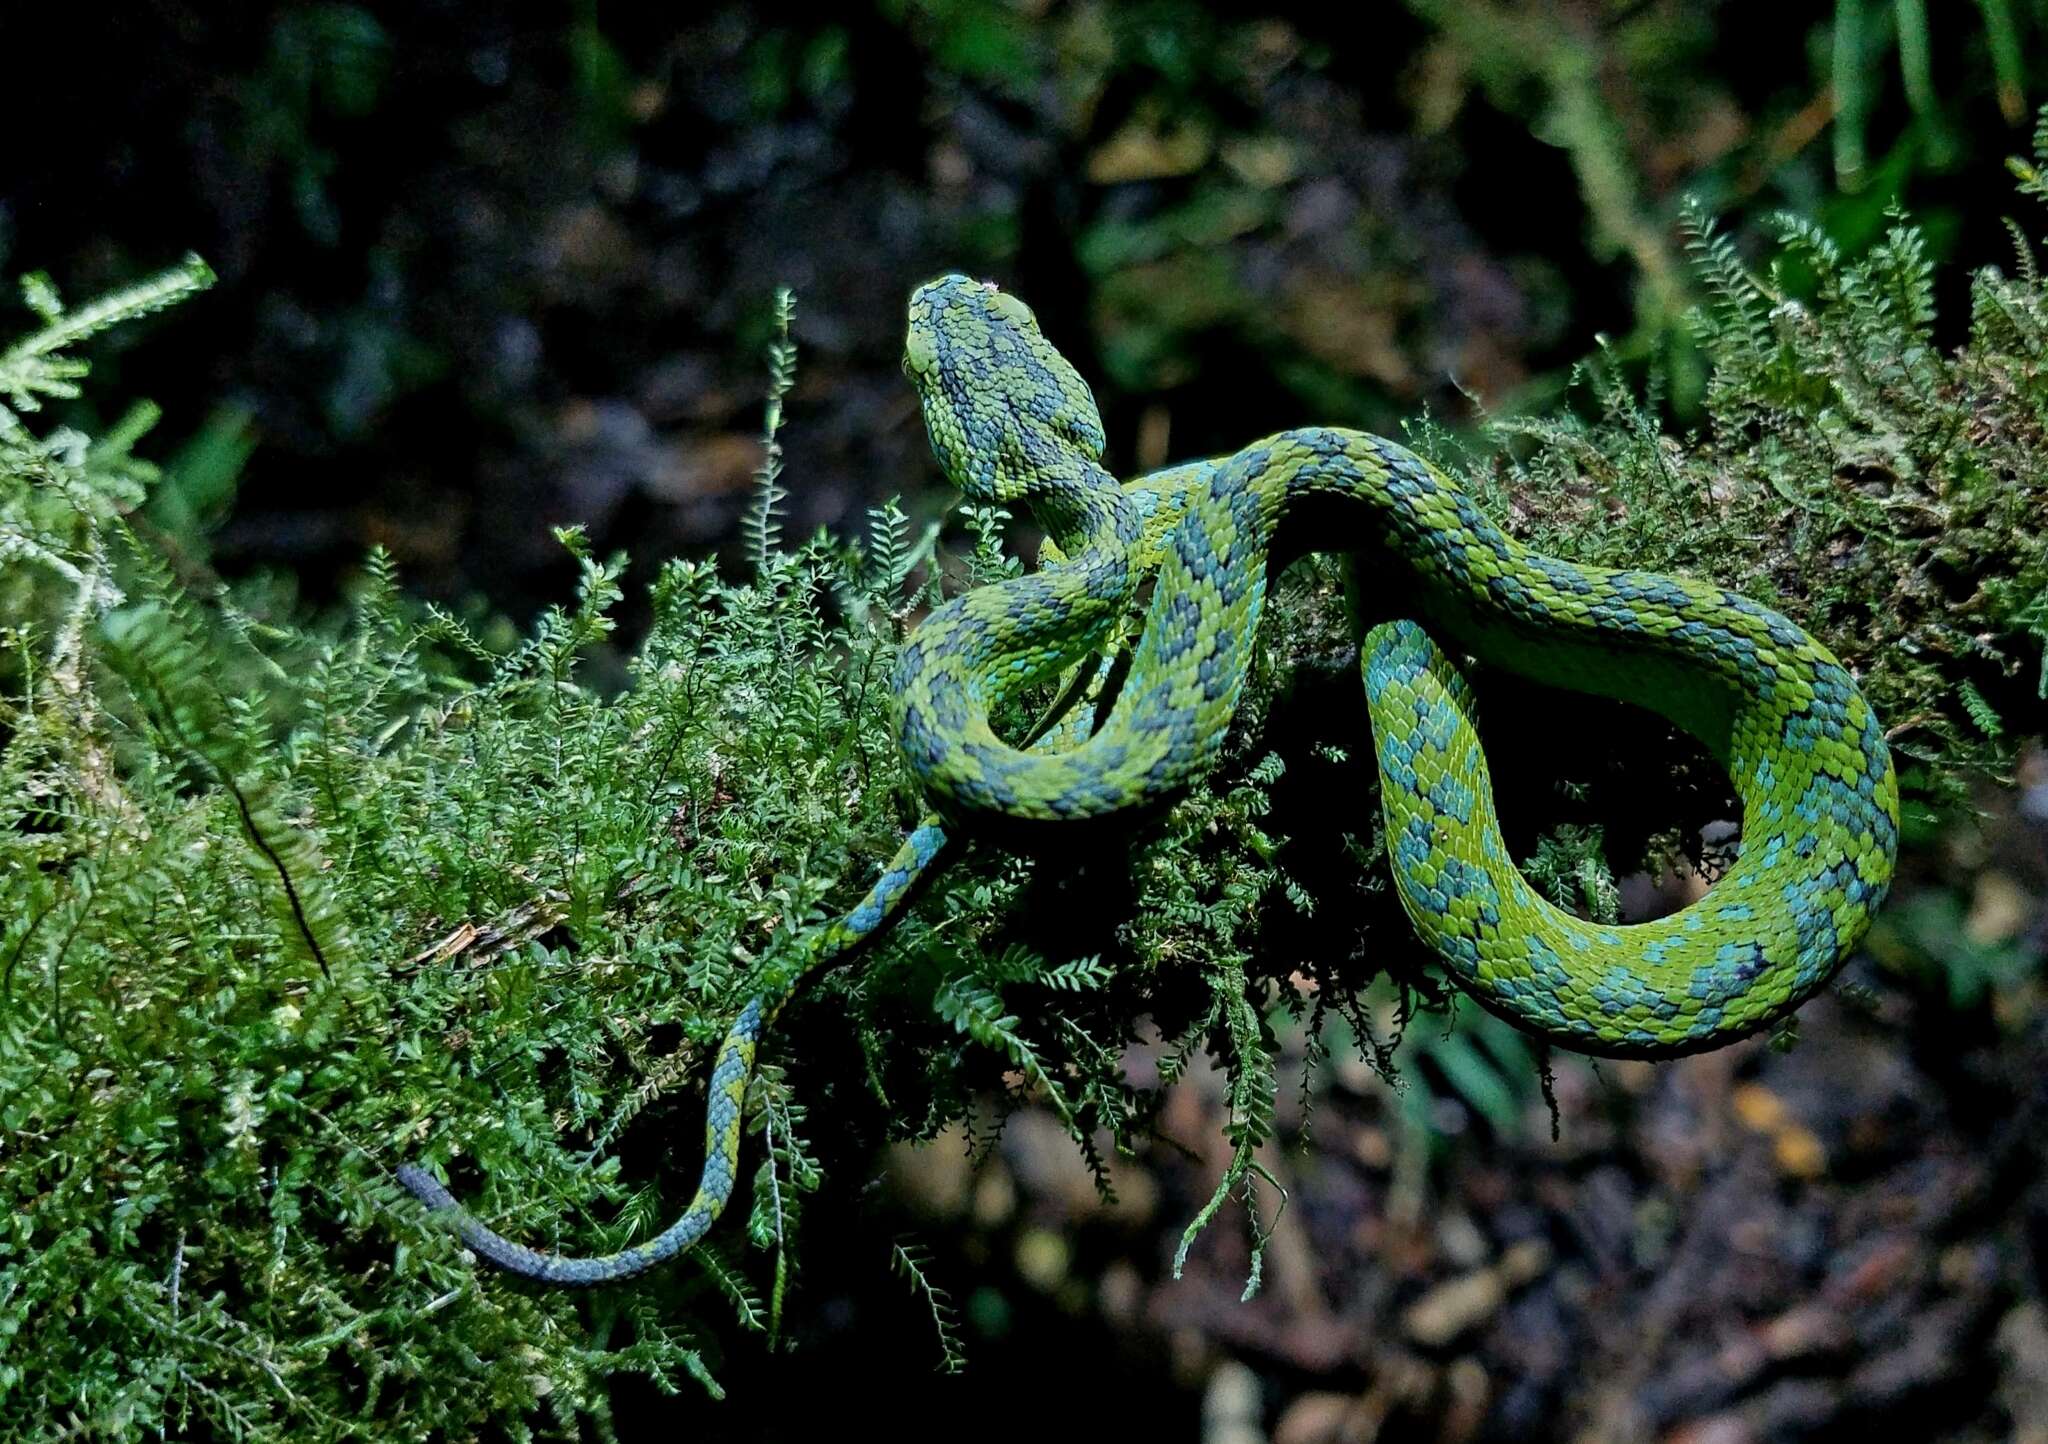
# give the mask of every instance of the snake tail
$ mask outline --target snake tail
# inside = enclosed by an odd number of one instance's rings
[[[937,817],[927,817],[908,836],[858,906],[810,938],[798,967],[765,986],[738,1014],[720,1045],[708,1087],[705,1132],[705,1158],[695,1195],[682,1213],[660,1234],[616,1254],[583,1257],[541,1252],[506,1238],[467,1212],[440,1181],[413,1163],[396,1169],[397,1180],[434,1214],[449,1215],[460,1238],[479,1257],[507,1271],[542,1283],[567,1286],[601,1285],[632,1277],[689,1249],[713,1226],[731,1199],[737,1180],[746,1095],[761,1039],[784,1006],[810,977],[846,961],[876,936],[933,873],[947,839]]]

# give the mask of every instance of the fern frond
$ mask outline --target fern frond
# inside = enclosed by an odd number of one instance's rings
[[[941,1355],[940,1372],[955,1374],[965,1369],[967,1361],[964,1343],[960,1334],[958,1313],[946,1291],[930,1280],[930,1254],[921,1246],[899,1239],[892,1246],[891,1267],[909,1283],[912,1289],[924,1302],[931,1317]]]
[[[44,321],[44,327],[0,352],[0,393],[17,412],[36,412],[46,399],[66,399],[78,396],[77,381],[89,372],[87,363],[57,355],[112,328],[166,308],[213,284],[216,276],[197,255],[188,255],[180,264],[148,280],[98,298],[72,310],[64,308],[46,277],[32,276],[23,281],[23,297]]]
[[[113,628],[113,659],[146,711],[175,750],[186,758],[202,782],[219,788],[233,808],[254,871],[261,880],[290,947],[330,980],[350,959],[349,935],[343,911],[323,880],[326,865],[306,828],[287,821],[279,790],[255,761],[255,742],[263,730],[245,699],[229,699],[217,687],[215,666],[192,608],[161,563],[128,534],[127,541],[140,578],[136,599]]]
[[[1714,300],[1699,312],[1695,323],[1704,341],[1730,347],[1739,358],[1754,364],[1770,349],[1769,309],[1778,299],[1744,267],[1730,239],[1717,231],[1711,216],[1697,197],[1687,196],[1681,205],[1681,228],[1693,269]]]
[[[779,437],[784,423],[784,403],[795,382],[798,352],[790,333],[796,303],[794,292],[786,286],[777,289],[774,300],[775,337],[768,349],[770,375],[761,440],[763,460],[755,472],[755,495],[742,521],[742,534],[749,563],[756,581],[765,581],[781,544],[781,505],[788,492],[779,484],[783,468],[783,451]]]
[[[2003,720],[1973,681],[1966,678],[1961,681],[1958,688],[1958,698],[1971,721],[1987,738],[1995,739],[2003,735],[2005,728]]]

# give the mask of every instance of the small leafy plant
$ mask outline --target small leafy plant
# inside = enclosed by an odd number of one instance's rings
[[[35,279],[23,291],[38,325],[0,355],[0,1319],[0,1440],[154,1433],[301,1440],[608,1431],[613,1374],[717,1392],[717,1358],[735,1334],[778,1339],[819,1209],[855,1210],[841,1166],[886,1138],[929,1139],[958,1124],[978,1147],[1015,1107],[1048,1104],[1110,1190],[1115,1152],[1146,1145],[1164,1088],[1207,1056],[1228,1075],[1230,1168],[1187,1236],[1251,1189],[1276,1122],[1277,1020],[1343,1018],[1371,1045],[1364,990],[1412,949],[1391,907],[1359,924],[1380,849],[1366,791],[1329,847],[1347,882],[1323,880],[1275,810],[1297,761],[1266,743],[1311,650],[1344,631],[1317,570],[1281,588],[1223,765],[1144,839],[1042,858],[971,848],[859,967],[827,974],[783,1019],[748,1100],[752,1177],[721,1228],[677,1265],[589,1295],[527,1289],[477,1269],[391,1178],[400,1159],[436,1162],[494,1227],[536,1245],[606,1252],[658,1229],[694,1186],[704,1078],[715,1043],[762,976],[790,961],[805,929],[854,902],[919,806],[896,763],[887,686],[896,647],[942,586],[935,535],[889,504],[861,543],[781,539],[778,433],[795,366],[784,297],[745,578],[679,559],[659,566],[622,690],[593,684],[588,658],[614,648],[624,565],[559,532],[580,574],[573,599],[518,636],[408,601],[387,557],[373,553],[343,613],[309,622],[173,562],[135,521],[155,474],[134,452],[153,417],[141,409],[97,439],[43,421],[85,378],[77,343],[205,285],[198,263],[76,309]],[[2014,275],[1978,273],[1967,345],[1936,347],[1930,273],[1910,222],[1855,259],[1794,219],[1762,272],[1699,217],[1691,231],[1713,377],[1704,429],[1677,439],[1606,361],[1587,365],[1588,413],[1495,421],[1483,455],[1426,426],[1414,439],[1469,475],[1522,536],[1561,555],[1710,575],[1796,612],[1865,678],[1926,820],[1980,776],[2004,777],[2048,690],[2047,290],[2023,241]],[[1434,1070],[1508,1127],[1514,1047],[1436,1046]],[[1564,900],[1611,907],[1597,834],[1559,831],[1530,860]],[[872,1263],[929,1303],[941,1359],[957,1367],[962,1335],[924,1250],[878,1231]],[[973,515],[969,581],[1012,571],[997,512]],[[1142,1018],[1163,1047],[1157,1087],[1130,1082],[1124,1060]]]

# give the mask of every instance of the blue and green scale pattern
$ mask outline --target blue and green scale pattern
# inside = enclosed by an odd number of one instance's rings
[[[1533,552],[1502,532],[1450,478],[1398,444],[1357,431],[1313,427],[1277,434],[1228,457],[1178,466],[1121,485],[1100,466],[1104,435],[1091,392],[1019,301],[984,283],[947,275],[913,294],[905,356],[941,466],[971,500],[1030,506],[1050,539],[1040,571],[973,590],[933,612],[901,651],[895,680],[899,746],[933,805],[859,906],[812,938],[800,966],[765,985],[734,1023],[712,1070],[703,1175],[695,1198],[675,1224],[647,1243],[602,1259],[537,1254],[479,1224],[427,1173],[407,1165],[398,1176],[430,1208],[454,1212],[461,1237],[490,1262],[541,1281],[590,1285],[632,1275],[696,1242],[724,1208],[735,1183],[745,1095],[760,1037],[804,980],[876,936],[938,865],[950,830],[1094,819],[1171,801],[1215,763],[1251,665],[1275,538],[1296,508],[1314,507],[1316,547],[1368,558],[1401,598],[1394,615],[1360,628],[1361,661],[1394,883],[1412,925],[1460,988],[1519,1027],[1566,1047],[1601,1054],[1663,1058],[1722,1045],[1769,1025],[1824,985],[1865,932],[1892,879],[1898,840],[1897,784],[1883,733],[1851,676],[1823,646],[1783,615],[1720,587],[1672,576],[1586,567]],[[1730,774],[1743,805],[1743,844],[1736,864],[1706,898],[1656,923],[1600,927],[1553,906],[1531,887],[1505,851],[1460,652],[1539,681],[1645,706],[1698,737]],[[1103,711],[1086,705],[1030,747],[1013,747],[994,734],[989,715],[1004,698],[1114,652],[1143,581],[1155,583],[1120,691]]]

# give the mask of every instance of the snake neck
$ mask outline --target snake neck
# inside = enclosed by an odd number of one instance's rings
[[[1127,549],[1140,538],[1143,525],[1141,509],[1112,476],[1099,465],[1070,453],[1055,465],[1046,465],[1033,472],[1017,496],[1030,510],[1035,520],[1064,556],[1074,558],[1098,548]]]

